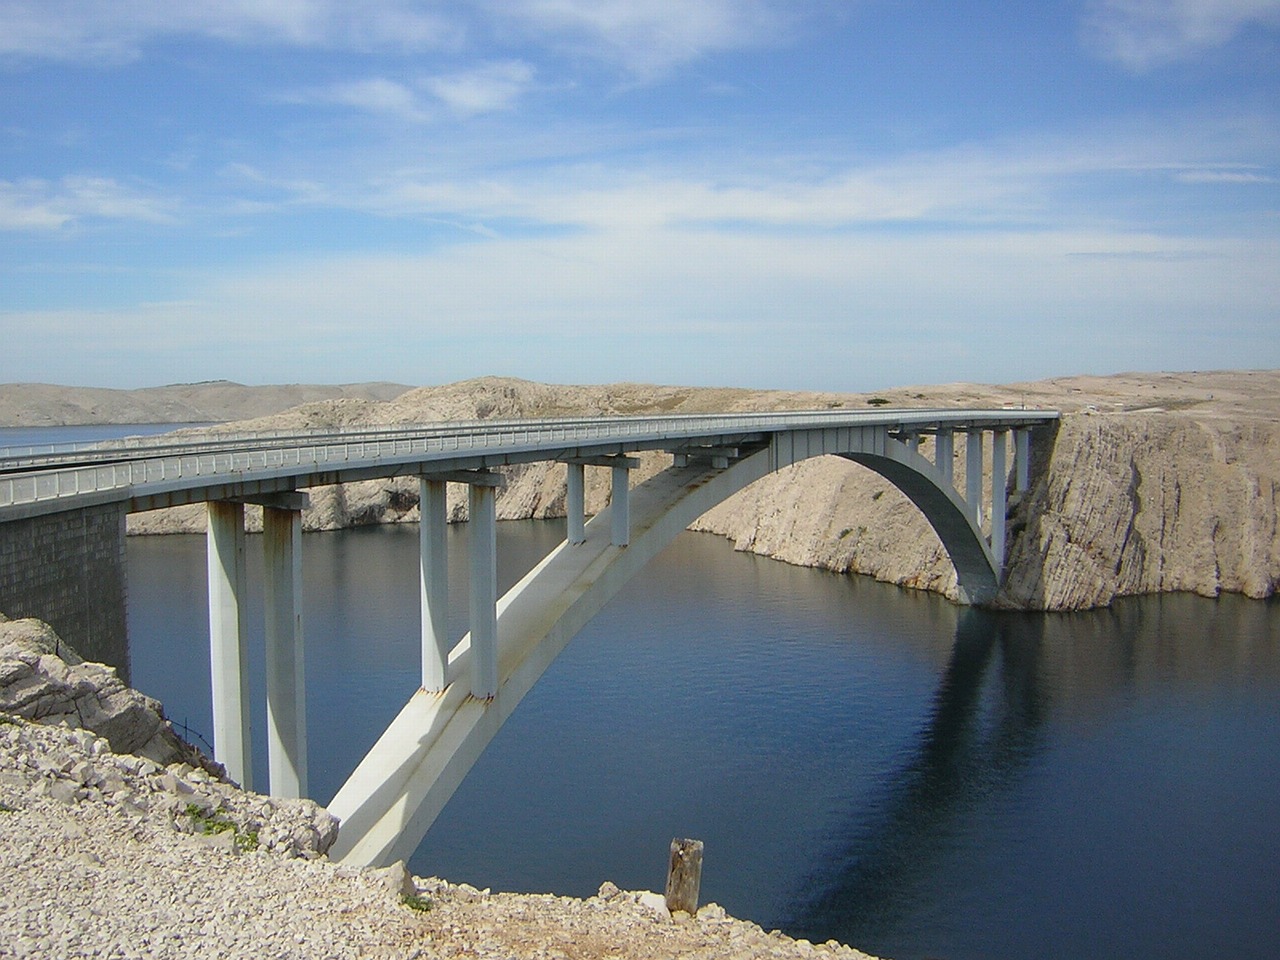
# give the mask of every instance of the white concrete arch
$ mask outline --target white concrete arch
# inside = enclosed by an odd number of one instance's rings
[[[567,643],[630,578],[706,511],[769,473],[811,457],[832,453],[859,462],[885,477],[921,508],[955,561],[966,600],[983,600],[995,594],[996,565],[976,523],[976,510],[969,508],[950,483],[949,474],[879,426],[804,430],[773,435],[768,446],[722,467],[720,458],[670,468],[642,483],[587,524],[582,543],[563,542],[497,602],[497,685],[492,697],[476,698],[467,679],[471,674],[471,635],[465,636],[449,654],[443,691],[415,693],[328,806],[343,822],[331,857],[358,864],[384,864],[409,857],[465,776],[513,710]],[[619,508],[630,512],[629,538],[619,547],[614,519]]]

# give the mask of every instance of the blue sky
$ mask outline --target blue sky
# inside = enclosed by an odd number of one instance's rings
[[[948,3],[907,0],[222,0],[0,0],[0,379],[127,387],[223,378],[252,383],[391,380],[424,385],[491,373],[568,383],[631,381],[849,390],[966,380],[1004,382],[1078,373],[1280,366],[1280,0],[1057,0]]]

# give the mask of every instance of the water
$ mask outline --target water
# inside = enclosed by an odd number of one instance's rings
[[[1121,602],[1109,611],[1053,617],[967,612],[936,598],[735,553],[717,537],[687,534],[643,572],[573,641],[520,706],[453,798],[412,860],[413,871],[501,889],[589,895],[607,878],[626,888],[662,889],[670,838],[692,836],[707,843],[702,895],[740,916],[816,940],[834,937],[889,958],[1273,957],[1280,901],[1280,603],[1173,596]],[[326,801],[417,685],[416,527],[306,534],[303,539],[311,782],[314,795]],[[134,681],[194,728],[210,730],[203,537],[130,538],[128,549]],[[500,580],[504,589],[563,536],[562,523],[499,523]],[[465,534],[451,530],[453,635],[465,628]],[[256,704],[262,704],[261,594],[250,596]],[[256,764],[265,770],[262,706],[258,706]],[[257,538],[249,538],[250,582],[261,567]]]
[[[162,423],[158,424],[110,424],[80,425],[72,427],[0,427],[0,451],[10,449],[19,452],[31,447],[38,447],[49,444],[77,442],[93,442],[131,437],[151,436],[189,427],[208,426],[200,423]]]

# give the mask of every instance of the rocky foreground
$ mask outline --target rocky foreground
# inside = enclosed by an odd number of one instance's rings
[[[273,799],[242,791],[222,777],[217,767],[177,739],[156,702],[122,686],[107,666],[80,662],[43,623],[0,619],[0,877],[0,957],[63,958],[508,958],[514,960],[625,960],[867,957],[843,944],[811,945],[730,917],[715,904],[672,917],[659,894],[621,891],[607,881],[591,899],[505,894],[408,875],[402,864],[382,870],[343,867],[324,856],[340,829],[336,821],[311,801]]]

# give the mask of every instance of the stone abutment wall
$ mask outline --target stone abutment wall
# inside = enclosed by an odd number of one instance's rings
[[[116,666],[123,680],[128,683],[128,665],[124,512],[120,504],[107,504],[0,523],[0,611],[12,619],[34,617],[49,623],[64,640],[86,659]]]

